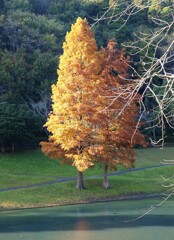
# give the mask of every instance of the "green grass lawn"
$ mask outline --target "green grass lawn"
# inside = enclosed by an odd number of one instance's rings
[[[92,201],[113,199],[119,196],[138,194],[143,194],[158,193],[164,191],[164,188],[160,184],[162,180],[161,176],[168,177],[173,175],[174,170],[174,166],[170,166],[148,169],[141,171],[127,173],[123,175],[110,176],[109,180],[111,188],[107,190],[102,189],[102,177],[88,178],[88,176],[94,176],[102,174],[102,166],[98,165],[94,168],[90,169],[85,172],[85,183],[86,189],[83,191],[78,191],[75,187],[75,181],[42,186],[43,187],[34,187],[30,188],[4,192],[0,192],[0,207],[27,207],[60,204],[69,204]],[[40,150],[36,151],[28,151],[19,153],[7,154],[0,154],[0,189],[20,186],[24,186],[36,183],[41,183],[51,181],[59,177],[76,177],[76,169],[67,165],[62,166],[60,162],[51,160],[42,154]],[[136,149],[137,155],[136,167],[140,167],[156,165],[162,163],[164,159],[171,160],[174,155],[174,148],[170,147],[162,149],[158,148]]]

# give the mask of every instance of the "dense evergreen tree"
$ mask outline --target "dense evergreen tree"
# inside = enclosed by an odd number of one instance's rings
[[[17,104],[1,103],[0,106],[0,148],[1,152],[9,151],[13,151],[17,149],[21,149],[22,147],[29,148],[33,147],[34,145],[36,146],[38,140],[35,138],[41,133],[40,120],[30,111],[26,105],[21,104]]]

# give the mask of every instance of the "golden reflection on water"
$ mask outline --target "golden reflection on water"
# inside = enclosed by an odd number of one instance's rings
[[[74,228],[75,232],[74,236],[75,238],[73,239],[80,240],[89,240],[89,236],[90,237],[88,233],[90,233],[90,224],[86,221],[83,219],[80,220],[79,218],[79,220],[75,226],[75,230]]]
[[[83,220],[81,220],[76,224],[75,229],[76,230],[90,230],[90,225],[87,221]]]

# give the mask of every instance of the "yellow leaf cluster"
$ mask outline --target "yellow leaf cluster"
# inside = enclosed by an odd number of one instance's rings
[[[119,116],[120,109],[125,105],[126,95],[122,96],[122,92],[127,83],[124,79],[128,77],[128,66],[129,58],[125,56],[124,51],[119,50],[115,51],[115,42],[110,42],[107,48],[98,51],[94,35],[85,19],[78,18],[75,24],[71,26],[71,31],[67,33],[65,41],[63,45],[63,53],[60,59],[57,84],[52,86],[52,109],[45,125],[50,134],[49,142],[41,142],[43,152],[52,158],[64,157],[66,159],[71,159],[72,165],[82,172],[91,167],[98,161],[109,164],[111,168],[116,168],[117,164],[122,164],[126,166],[133,166],[134,160],[134,153],[131,147],[137,143],[144,144],[144,139],[138,130],[133,143],[131,137],[134,131],[136,123],[135,118],[137,111],[136,101],[131,104],[123,114]]]

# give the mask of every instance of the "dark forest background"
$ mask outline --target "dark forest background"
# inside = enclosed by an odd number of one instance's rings
[[[71,24],[74,23],[77,17],[87,18],[93,29],[99,48],[106,45],[108,40],[111,39],[117,42],[119,47],[123,44],[130,45],[135,39],[135,35],[142,31],[147,31],[158,28],[151,19],[158,15],[162,16],[166,20],[166,12],[170,11],[168,5],[170,1],[166,1],[166,4],[157,8],[152,6],[141,11],[129,19],[124,27],[120,28],[124,22],[124,18],[121,18],[117,21],[104,20],[94,24],[97,17],[103,15],[112,1],[106,0],[70,0],[66,1],[58,0],[1,0],[0,3],[0,148],[2,152],[37,147],[40,140],[47,137],[47,133],[43,126],[46,120],[48,114],[51,109],[51,85],[57,81],[57,69],[60,55],[62,54],[62,45],[65,38],[66,32],[70,30]],[[144,118],[145,122],[151,117],[154,101],[148,95],[144,101],[147,107],[147,114]],[[138,63],[142,53],[132,56],[132,61],[138,72],[141,71],[141,67]],[[160,134],[160,129],[152,127],[144,132],[150,136]],[[124,6],[120,5],[115,9],[115,13],[119,13],[123,10]],[[172,130],[166,127],[165,134],[172,137]],[[165,48],[165,42],[163,42],[159,51],[159,55]],[[169,34],[167,42],[173,36]],[[127,4],[136,0],[129,0]],[[159,84],[163,84],[162,79]]]

